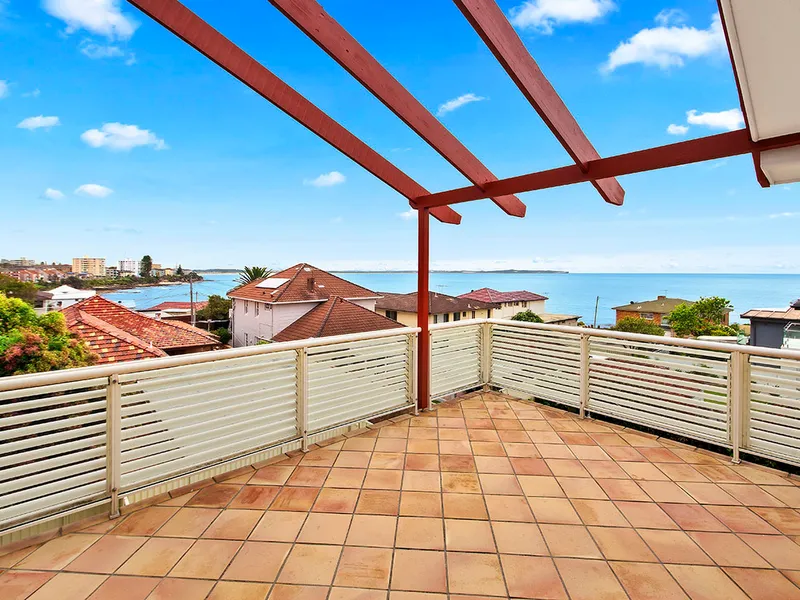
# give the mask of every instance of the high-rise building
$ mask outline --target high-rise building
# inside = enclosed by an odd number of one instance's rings
[[[119,269],[120,273],[132,273],[138,275],[140,274],[141,266],[141,261],[134,259],[127,258],[119,261]]]
[[[80,258],[72,258],[72,271],[75,273],[83,273],[98,277],[105,277],[105,258],[91,258],[87,256]]]

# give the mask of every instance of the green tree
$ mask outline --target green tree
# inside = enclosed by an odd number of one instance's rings
[[[539,323],[543,323],[543,319],[538,315],[530,310],[525,310],[527,311],[520,312],[511,317],[511,320],[524,322]]]
[[[144,255],[140,263],[140,277],[149,277],[151,272],[153,263],[152,259],[150,255]]]
[[[240,272],[237,280],[242,286],[253,281],[270,277],[274,272],[266,267],[255,266],[251,267],[246,266]]]
[[[220,343],[224,344],[228,344],[232,336],[228,328],[219,328],[212,331],[213,334],[219,337]]]
[[[10,297],[19,298],[33,306],[38,289],[35,284],[28,282],[22,282],[8,275],[0,274],[0,293]]]
[[[738,328],[725,325],[724,321],[728,312],[733,308],[729,300],[719,297],[704,297],[693,304],[681,303],[668,316],[670,326],[678,337],[715,336],[728,336],[737,335]]]
[[[21,300],[0,294],[0,376],[39,372],[91,365],[96,361],[97,357],[82,340],[74,336],[67,328],[63,313],[55,312],[39,315],[27,304]]]
[[[198,320],[206,320],[220,321],[229,319],[229,313],[231,306],[231,300],[226,299],[219,295],[212,295],[208,297],[208,303],[204,308],[199,310],[196,315]]]
[[[183,266],[179,264],[175,272],[176,275],[179,276],[183,276],[184,272],[182,267]]]
[[[664,331],[660,326],[653,322],[639,317],[625,317],[610,329],[617,331],[658,336],[664,336]]]

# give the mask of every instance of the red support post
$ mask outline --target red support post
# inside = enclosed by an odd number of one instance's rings
[[[430,357],[429,304],[429,273],[430,209],[421,207],[418,211],[418,290],[417,313],[417,325],[420,329],[417,354],[417,401],[419,410],[428,409],[430,405]]]

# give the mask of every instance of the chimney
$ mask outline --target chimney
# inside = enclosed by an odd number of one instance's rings
[[[307,283],[309,293],[314,291],[315,281],[315,280],[313,276],[308,278]]]
[[[656,298],[659,300],[665,300],[666,298],[666,296],[664,295],[660,295]]]

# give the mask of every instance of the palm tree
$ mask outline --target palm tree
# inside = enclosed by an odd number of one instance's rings
[[[275,272],[265,267],[255,266],[251,267],[245,266],[242,271],[241,270],[237,281],[242,285],[247,284],[259,279],[264,279],[269,277]]]

